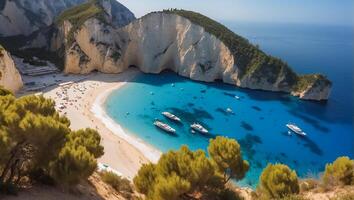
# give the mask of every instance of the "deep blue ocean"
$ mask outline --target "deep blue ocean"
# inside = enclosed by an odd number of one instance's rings
[[[281,58],[290,64],[297,73],[313,73],[318,72],[327,75],[333,83],[333,88],[330,98],[327,102],[321,102],[303,101],[285,94],[242,89],[220,83],[205,83],[192,81],[169,72],[165,72],[159,75],[143,74],[139,75],[132,81],[110,95],[105,104],[107,114],[125,129],[164,152],[173,149],[177,149],[184,144],[195,150],[200,148],[206,150],[210,138],[221,135],[237,139],[241,146],[244,158],[250,162],[251,168],[245,179],[238,183],[244,186],[248,185],[255,188],[262,169],[269,163],[284,163],[295,169],[301,177],[317,176],[324,169],[325,163],[332,162],[336,157],[345,155],[354,158],[353,117],[353,27],[311,25],[297,25],[241,23],[224,22],[230,29],[247,38],[254,44],[258,44],[267,53]],[[155,118],[161,119],[177,129],[177,136],[168,135],[154,127],[153,122]],[[204,136],[190,133],[189,125],[194,122],[200,122],[211,131],[211,136]],[[289,122],[293,122],[300,126],[308,135],[304,137],[289,134],[285,125]],[[177,115],[183,120],[183,124],[177,124],[166,119],[159,113],[163,111],[170,111]],[[229,107],[233,109],[234,115],[224,112]],[[238,100],[234,99],[235,95],[242,97]],[[175,87],[170,86],[174,83]]]

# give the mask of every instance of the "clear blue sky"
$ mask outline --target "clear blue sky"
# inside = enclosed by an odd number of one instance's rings
[[[354,21],[354,0],[118,0],[130,9],[138,18],[148,13],[148,12],[161,10],[167,8],[181,8],[196,11],[208,16],[217,20],[230,20],[241,21],[264,22],[293,23],[320,24],[349,25],[353,25]]]

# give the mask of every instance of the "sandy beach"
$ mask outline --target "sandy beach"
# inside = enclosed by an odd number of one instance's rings
[[[132,69],[120,74],[111,74],[93,73],[89,75],[64,75],[60,74],[55,77],[62,76],[62,82],[55,86],[46,88],[41,91],[45,97],[53,99],[56,103],[57,110],[63,115],[65,115],[71,120],[71,128],[75,130],[89,127],[95,129],[100,133],[105,153],[98,161],[102,164],[107,165],[112,169],[128,179],[132,179],[135,175],[142,164],[149,162],[156,162],[161,154],[160,152],[149,145],[144,143],[141,139],[137,138],[130,134],[106,115],[103,108],[104,102],[106,98],[112,91],[120,88],[140,72],[136,70]],[[43,82],[51,78],[49,77],[41,77]]]

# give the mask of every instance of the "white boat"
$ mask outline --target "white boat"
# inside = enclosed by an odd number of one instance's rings
[[[227,108],[226,111],[228,113],[233,113],[233,110],[231,108]]]
[[[304,132],[303,132],[301,128],[300,128],[296,125],[292,123],[289,123],[285,125],[292,131],[297,134],[302,136],[306,136],[307,134]]]
[[[162,112],[161,114],[170,119],[178,122],[182,122],[180,121],[182,120],[173,114],[169,112]]]
[[[176,130],[167,124],[164,123],[160,121],[156,120],[153,124],[159,128],[167,132],[171,133],[175,133],[176,131]]]
[[[235,97],[234,95],[235,99],[239,100],[241,98],[239,96],[235,95]]]
[[[206,134],[210,132],[200,124],[198,123],[193,123],[190,127],[194,130],[204,134]]]

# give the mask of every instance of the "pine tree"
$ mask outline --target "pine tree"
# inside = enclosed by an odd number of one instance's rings
[[[243,160],[241,152],[240,146],[236,140],[219,136],[214,139],[211,139],[208,147],[208,151],[211,158],[217,167],[218,171],[224,176],[224,182],[225,184],[232,178],[239,180],[243,179],[246,173],[249,169],[249,165],[247,161]]]

